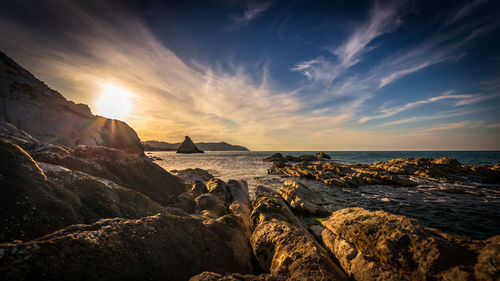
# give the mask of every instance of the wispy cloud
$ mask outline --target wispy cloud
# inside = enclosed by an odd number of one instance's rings
[[[257,18],[263,14],[266,10],[270,8],[272,2],[268,1],[249,1],[246,6],[245,10],[244,10],[242,15],[236,16],[236,15],[232,17],[232,19],[235,25],[235,27],[239,27],[246,26],[253,20]]]
[[[402,22],[400,15],[404,1],[395,1],[382,4],[376,1],[370,11],[369,16],[367,21],[357,26],[343,43],[339,46],[329,48],[331,54],[336,56],[337,60],[327,59],[324,57],[319,57],[311,60],[298,63],[292,70],[301,72],[310,80],[317,82],[331,83],[341,74],[351,67],[359,62],[364,54],[376,47],[369,45],[374,39],[384,34],[395,30]]]
[[[429,98],[408,103],[403,105],[380,109],[379,114],[374,115],[370,116],[366,116],[359,119],[359,123],[364,123],[371,120],[387,118],[405,111],[427,104],[449,99],[453,99],[458,100],[455,104],[455,106],[467,105],[480,102],[485,100],[494,98],[500,96],[499,94],[491,94],[487,95],[477,94],[451,94],[455,91],[448,91],[437,96]],[[394,124],[399,124],[403,121],[396,122],[391,123]]]

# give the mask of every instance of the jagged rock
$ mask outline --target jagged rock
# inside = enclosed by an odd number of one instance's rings
[[[60,93],[51,89],[0,51],[0,121],[11,123],[18,128],[25,131],[35,138],[42,142],[72,147],[81,144],[96,146],[103,146],[121,149],[133,153],[143,155],[143,149],[136,132],[124,122],[93,115],[87,105],[74,103],[65,99]]]
[[[286,157],[285,157],[280,153],[276,153],[268,157],[264,158],[263,160],[264,162],[268,162],[283,163],[288,161]]]
[[[206,183],[206,187],[209,192],[210,193],[218,197],[221,201],[225,202],[229,200],[230,199],[230,195],[228,192],[228,188],[226,184],[220,179],[216,178],[212,178]]]
[[[417,186],[417,182],[413,181],[409,176],[415,176],[429,178],[444,178],[457,181],[472,180],[488,183],[500,183],[500,165],[492,166],[467,166],[460,163],[455,159],[445,158],[412,158],[404,159],[400,158],[384,162],[377,162],[373,164],[356,164],[352,165],[328,162],[324,162],[289,164],[275,163],[272,167],[267,170],[267,174],[273,174],[317,180],[327,184],[342,187],[356,187],[362,185],[384,185]]]
[[[185,140],[177,150],[177,153],[203,153],[203,151],[198,149],[197,147],[190,138],[189,136],[185,136]]]
[[[110,181],[45,163],[37,163],[20,147],[0,138],[0,153],[2,161],[0,163],[0,185],[2,190],[0,198],[0,218],[1,222],[0,241],[8,241],[16,239],[27,240],[44,235],[72,224],[81,223],[92,223],[102,218],[117,217],[136,218],[154,214],[162,211],[162,207],[147,197],[135,191],[120,186]]]
[[[471,240],[467,238],[450,235],[419,225],[415,220],[402,216],[394,215],[381,211],[372,212],[359,208],[348,208],[334,212],[330,218],[322,222],[324,229],[321,235],[326,246],[339,261],[342,267],[352,279],[361,280],[494,280],[500,276],[499,268],[494,266],[499,262],[498,256],[500,236],[484,241]]]
[[[210,271],[218,273],[237,272],[248,275],[253,272],[251,256],[242,256],[251,251],[247,244],[241,245],[242,238],[246,240],[239,230],[240,224],[235,216],[227,215],[215,220],[204,221],[186,216],[177,216],[166,214],[159,214],[135,220],[115,219],[102,220],[92,225],[75,225],[38,239],[27,242],[16,241],[0,244],[0,250],[3,254],[0,260],[0,279],[5,280],[87,280],[187,280],[191,277],[205,271]],[[247,247],[247,252],[243,251],[241,247]]]
[[[200,274],[195,276],[194,276],[189,279],[191,281],[281,281],[290,280],[283,276],[277,276],[269,274],[253,275],[247,275],[236,273],[228,275],[224,275],[211,272],[204,272]]]
[[[187,168],[189,169],[179,170],[172,170],[171,172],[175,174],[177,176],[186,181],[194,182],[197,181],[207,182],[214,176],[207,171],[199,168]]]
[[[262,269],[271,274],[277,276],[284,276],[290,280],[348,280],[342,271],[334,262],[330,257],[326,250],[320,245],[308,231],[304,229],[293,215],[279,195],[269,189],[259,186],[257,188],[256,195],[253,205],[254,209],[251,216],[252,226],[254,229],[250,240],[253,251]]]
[[[175,201],[178,195],[186,191],[186,187],[179,178],[172,175],[146,157],[143,157],[132,154],[126,153],[121,150],[102,147],[93,147],[80,145],[71,150],[58,152],[48,151],[44,149],[31,153],[35,160],[65,167],[74,170],[83,172],[91,175],[108,179],[120,185],[139,191],[153,200],[163,205],[167,205]]]
[[[202,182],[198,181],[197,181],[193,183],[191,191],[195,196],[198,196],[204,193],[207,193],[208,191],[206,187]]]
[[[212,213],[215,218],[219,217],[227,212],[227,209],[225,205],[225,202],[221,200],[217,197],[211,194],[206,194],[199,195],[195,200],[195,208],[199,210],[203,210]]]
[[[319,195],[302,184],[292,180],[286,180],[283,184],[277,191],[281,196],[284,199],[294,212],[303,214],[308,215],[321,216],[329,214],[327,210],[314,202],[322,202],[321,198]]]
[[[316,153],[314,156],[318,159],[331,159],[331,157],[327,154],[323,152],[318,152],[320,153]]]

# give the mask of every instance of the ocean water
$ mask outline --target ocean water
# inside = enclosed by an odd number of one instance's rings
[[[423,224],[447,232],[471,237],[477,239],[483,239],[500,234],[500,184],[482,184],[471,182],[453,183],[416,177],[412,178],[420,184],[416,187],[382,186],[364,186],[356,188],[339,188],[308,180],[297,179],[309,187],[321,194],[324,199],[324,207],[332,211],[343,208],[356,206],[371,210],[382,210],[415,218]],[[174,152],[147,152],[147,155],[162,158],[154,161],[168,171],[192,168],[201,168],[224,180],[235,179],[242,179],[248,182],[251,196],[257,185],[264,185],[277,190],[286,178],[274,175],[267,175],[266,170],[272,165],[261,160],[271,155],[276,151],[264,152],[230,151],[232,152],[207,152],[203,154],[178,154]],[[334,151],[328,153],[335,162],[350,164],[357,163],[370,163],[398,158],[419,157],[454,157],[463,164],[472,165],[484,164],[489,165],[500,164],[500,151],[430,151],[426,152],[418,151],[366,152]],[[280,151],[285,155],[295,155],[313,154],[316,152],[292,152]]]

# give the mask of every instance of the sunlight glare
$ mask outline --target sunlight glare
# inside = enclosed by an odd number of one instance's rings
[[[123,88],[110,84],[101,85],[102,88],[100,96],[96,103],[97,110],[97,114],[108,118],[117,119],[121,120],[126,117],[131,108],[131,105],[128,100],[130,93]]]

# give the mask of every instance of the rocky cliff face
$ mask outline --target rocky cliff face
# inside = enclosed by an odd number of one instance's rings
[[[103,146],[122,149],[128,152],[139,154],[143,154],[143,148],[135,131],[124,122],[93,115],[87,105],[74,103],[65,99],[60,93],[51,89],[3,53],[0,51],[0,121],[8,122],[20,129],[25,131],[40,141],[66,146],[75,146],[80,144],[96,146]]]
[[[189,136],[186,136],[184,141],[181,145],[177,150],[177,153],[203,153],[203,151],[199,149],[198,148],[193,142],[190,138]]]

